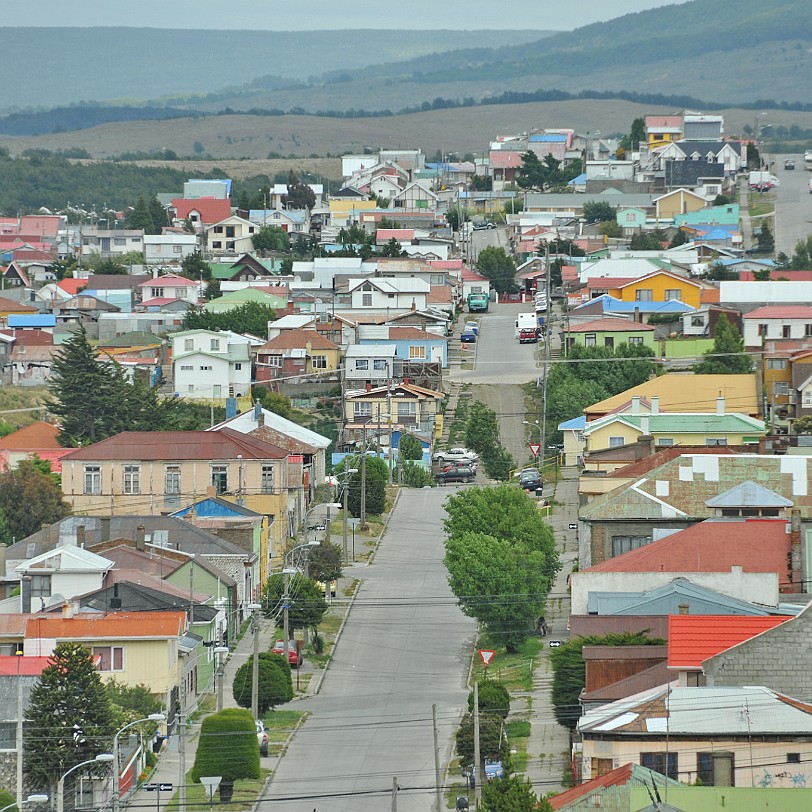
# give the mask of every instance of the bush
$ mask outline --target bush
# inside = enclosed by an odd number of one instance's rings
[[[403,484],[408,487],[420,488],[434,485],[434,480],[430,472],[421,465],[412,461],[406,460],[403,465]]]
[[[380,515],[385,510],[386,488],[388,480],[388,471],[387,464],[377,457],[367,454],[366,461],[366,515]],[[351,474],[348,480],[348,494],[347,503],[349,512],[355,517],[360,517],[361,509],[361,460],[359,456],[347,457],[335,467],[335,472],[340,475],[346,467],[357,469],[357,473]]]
[[[480,745],[481,758],[497,760],[505,760],[508,754],[507,744],[502,734],[502,721],[501,716],[479,713]],[[456,748],[462,764],[466,766],[473,763],[474,755],[473,730],[473,714],[467,713],[463,718],[455,738]]]
[[[479,702],[479,712],[497,716],[504,720],[508,717],[510,706],[510,695],[506,687],[497,681],[488,679],[483,679],[478,682]],[[473,713],[474,701],[474,693],[472,689],[468,697],[468,711]]]
[[[261,715],[281,704],[290,701],[293,697],[291,670],[286,658],[280,655],[265,652],[259,654],[258,675],[258,711]],[[251,708],[253,679],[253,654],[246,663],[242,664],[236,672],[232,688],[234,700],[243,708]]]

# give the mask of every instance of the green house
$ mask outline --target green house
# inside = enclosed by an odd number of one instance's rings
[[[579,324],[574,324],[563,330],[565,349],[569,350],[573,345],[591,347],[597,346],[613,348],[624,343],[632,345],[644,345],[655,350],[655,326],[647,324],[639,323],[626,319],[606,317]]]

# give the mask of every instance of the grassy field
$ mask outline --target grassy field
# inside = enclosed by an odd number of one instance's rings
[[[531,637],[526,640],[515,653],[508,653],[502,648],[486,638],[482,643],[482,647],[496,650],[496,654],[487,670],[487,677],[499,681],[507,688],[510,693],[527,692],[532,688],[532,676],[533,662],[538,656],[543,644],[539,638]],[[474,669],[474,679],[480,679],[484,678],[486,670],[477,656]]]
[[[46,401],[48,393],[46,387],[0,387],[0,419],[12,425],[15,429],[23,427],[35,421],[44,415],[44,410],[38,410],[34,408],[43,405]]]

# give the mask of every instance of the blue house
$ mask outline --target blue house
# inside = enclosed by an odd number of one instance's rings
[[[440,363],[443,369],[447,368],[448,363],[447,354],[447,338],[427,332],[416,327],[408,326],[399,327],[386,325],[359,325],[359,345],[391,345],[395,346],[395,357],[405,362],[416,363]]]

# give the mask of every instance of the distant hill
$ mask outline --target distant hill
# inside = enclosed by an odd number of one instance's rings
[[[155,28],[0,28],[0,51],[3,55],[3,81],[0,85],[0,113],[92,102],[132,102],[140,104],[147,100],[203,100],[210,92],[238,88],[258,80],[256,89],[303,86],[312,75],[358,69],[374,62],[393,62],[465,47],[473,41],[492,47],[538,40],[545,32],[534,30],[466,31],[357,30],[297,32],[193,30],[170,30]]]

